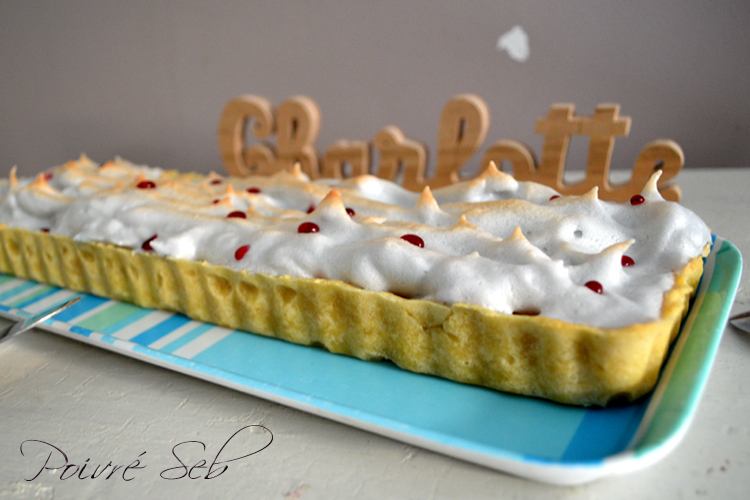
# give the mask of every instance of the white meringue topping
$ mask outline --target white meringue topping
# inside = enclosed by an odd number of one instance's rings
[[[528,313],[605,328],[618,328],[659,318],[664,293],[672,287],[675,274],[712,241],[709,229],[693,212],[661,197],[656,186],[658,171],[641,193],[645,201],[637,205],[600,201],[595,189],[585,195],[557,197],[553,189],[530,182],[519,182],[491,166],[477,179],[418,194],[372,175],[337,181],[311,182],[298,170],[267,177],[230,178],[179,173],[135,165],[119,158],[100,166],[84,157],[30,179],[17,179],[13,170],[9,182],[0,184],[0,223],[30,230],[45,230],[80,241],[104,242],[140,251],[147,240],[156,254],[188,260],[199,260],[253,273],[340,280],[358,287],[449,304],[461,302],[475,304],[503,313]],[[303,222],[315,223],[318,232],[298,232]],[[423,248],[401,238],[413,234],[423,240]],[[251,246],[239,260],[234,253],[245,244]],[[592,281],[601,285],[602,294],[585,285]],[[623,254],[633,260],[633,266],[622,266]],[[246,217],[227,217],[233,211]]]

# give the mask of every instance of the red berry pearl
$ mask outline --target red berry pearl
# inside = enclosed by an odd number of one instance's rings
[[[622,266],[625,267],[629,267],[634,265],[635,264],[634,260],[630,257],[625,255],[623,255],[621,261]]]
[[[157,238],[157,234],[154,234],[153,236],[148,239],[142,244],[141,248],[145,251],[153,251],[153,249],[150,243]]]
[[[140,189],[152,189],[156,187],[156,184],[152,181],[146,180],[138,183],[136,187]]]
[[[308,214],[312,213],[315,209],[316,208],[315,205],[311,204],[310,205],[307,210],[307,214]]]
[[[245,219],[246,217],[246,213],[241,211],[232,211],[234,212],[230,212],[227,216],[227,218],[240,218]]]
[[[601,294],[603,293],[603,288],[601,284],[599,282],[595,281],[590,281],[586,283],[585,282],[585,286],[596,293]]]
[[[353,217],[357,214],[356,213],[353,209],[347,207],[346,209],[346,213],[351,217]]]
[[[253,194],[257,194],[261,193],[261,189],[257,187],[251,187],[247,189],[247,192]]]
[[[214,179],[209,183],[212,185],[217,185],[221,183],[223,181],[219,179]]]
[[[312,222],[305,222],[301,224],[300,224],[298,228],[298,233],[315,233],[319,232],[320,229],[318,225]]]
[[[416,235],[412,234],[408,234],[401,236],[401,240],[402,239],[420,248],[424,248],[424,240],[420,237]]]
[[[41,232],[48,233],[50,232],[50,229],[48,228],[43,228],[42,227]]]
[[[631,205],[639,205],[645,202],[645,198],[641,195],[637,194],[632,197],[631,197],[630,201]]]
[[[216,204],[220,203],[221,199],[216,199],[212,201],[212,204]]]
[[[47,172],[49,173],[44,173],[44,175],[43,176],[45,181],[48,181],[52,179],[53,175],[54,174]]]
[[[554,195],[550,197],[549,201],[550,201],[560,198],[560,196],[558,195]]]
[[[250,248],[250,245],[243,245],[238,248],[235,252],[235,259],[239,261],[240,260],[242,259]]]

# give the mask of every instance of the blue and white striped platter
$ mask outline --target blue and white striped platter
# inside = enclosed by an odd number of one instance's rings
[[[194,321],[182,315],[142,308],[129,304],[84,294],[80,302],[43,325],[44,329],[180,372],[411,444],[524,477],[557,484],[577,484],[646,467],[671,451],[686,431],[697,406],[727,320],[741,272],[741,256],[733,244],[716,237],[699,290],[654,393],[640,403],[606,409],[570,407],[402,371],[388,362],[366,362],[308,347]],[[26,317],[77,294],[70,291],[0,274],[0,310],[7,315]]]

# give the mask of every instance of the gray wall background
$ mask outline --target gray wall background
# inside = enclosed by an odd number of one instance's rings
[[[98,162],[120,155],[137,162],[189,171],[223,171],[216,141],[218,118],[225,102],[246,92],[265,96],[277,105],[287,98],[302,93],[316,99],[323,115],[318,147],[321,152],[340,138],[371,140],[380,127],[399,125],[408,137],[425,142],[434,160],[438,121],[443,105],[456,93],[476,93],[487,101],[492,123],[483,149],[503,137],[527,142],[540,157],[541,137],[534,135],[534,123],[555,102],[574,102],[580,114],[591,114],[598,102],[620,102],[623,114],[634,118],[630,136],[616,141],[613,168],[630,168],[642,147],[651,140],[664,137],[676,140],[685,150],[687,167],[750,166],[750,69],[750,1],[563,2],[542,1],[412,2],[244,2],[87,1],[46,2],[0,1],[0,169],[4,175],[14,164],[27,175],[78,156],[83,151]],[[530,57],[522,63],[495,48],[499,36],[519,24],[529,36]],[[583,168],[587,140],[573,140],[568,169]]]

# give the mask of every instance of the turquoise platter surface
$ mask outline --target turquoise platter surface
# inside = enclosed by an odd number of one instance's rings
[[[179,314],[153,310],[85,294],[79,303],[43,324],[44,329],[199,378],[379,434],[505,472],[554,484],[577,484],[646,467],[671,451],[686,431],[700,399],[736,292],[742,267],[739,251],[729,242],[717,237],[705,264],[704,275],[688,315],[653,394],[633,404],[603,409],[565,406],[533,398],[512,395],[404,371],[387,362],[369,362],[196,321]],[[45,308],[71,298],[75,292],[0,274],[0,312],[26,318]]]

